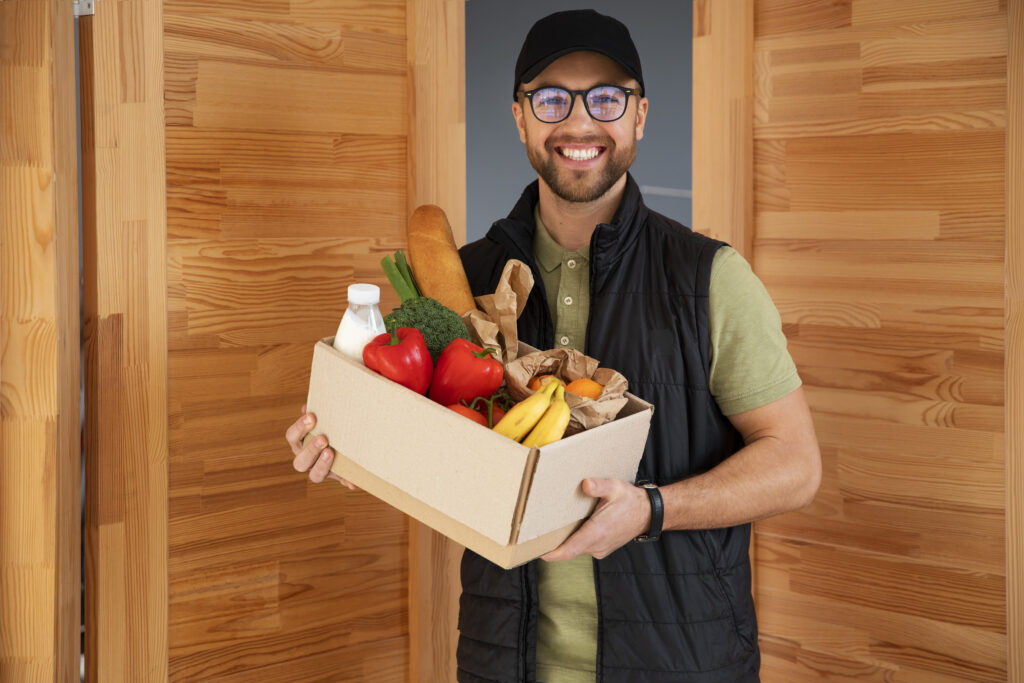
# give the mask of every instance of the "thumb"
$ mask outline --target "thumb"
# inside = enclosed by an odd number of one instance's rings
[[[589,478],[582,481],[582,486],[583,492],[590,497],[601,498],[608,496],[612,490],[612,481],[608,479]]]

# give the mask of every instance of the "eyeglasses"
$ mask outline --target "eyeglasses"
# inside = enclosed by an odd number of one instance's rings
[[[558,123],[569,117],[573,108],[577,94],[582,96],[586,110],[593,119],[603,122],[612,122],[622,117],[625,112],[629,96],[637,90],[611,85],[598,85],[586,90],[568,90],[563,88],[550,86],[522,92],[529,101],[534,115],[540,121],[550,123]]]

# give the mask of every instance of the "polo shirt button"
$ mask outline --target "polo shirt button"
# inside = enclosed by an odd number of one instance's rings
[[[569,259],[566,263],[566,264],[570,269],[574,269],[576,267],[577,263],[575,259]]]
[[[567,305],[572,305],[573,301],[572,297],[570,296],[566,296],[563,300],[566,306]]]
[[[563,335],[560,339],[560,342],[562,346],[568,346],[568,345],[570,341],[568,336]]]

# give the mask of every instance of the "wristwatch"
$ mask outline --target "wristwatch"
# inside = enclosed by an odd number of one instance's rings
[[[664,503],[660,491],[655,483],[648,481],[637,482],[637,486],[645,489],[649,497],[651,505],[651,518],[650,527],[647,533],[636,537],[635,542],[646,542],[659,540],[662,530],[664,515]]]

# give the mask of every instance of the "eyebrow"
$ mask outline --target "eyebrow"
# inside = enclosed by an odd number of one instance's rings
[[[559,88],[565,90],[588,91],[594,88],[605,86],[633,89],[638,89],[640,85],[632,86],[618,83],[606,82],[599,82],[595,84],[584,88],[577,89],[569,88],[568,86],[555,84],[545,84],[539,85],[533,88],[521,88],[524,92],[540,90],[546,88]]]

